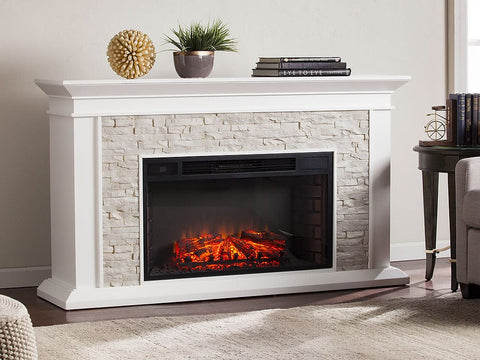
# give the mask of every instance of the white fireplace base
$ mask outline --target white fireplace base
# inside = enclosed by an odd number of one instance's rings
[[[111,287],[83,289],[73,289],[61,281],[52,278],[45,281],[39,286],[37,295],[66,310],[148,304],[206,300],[310,292],[404,285],[409,282],[409,277],[402,271],[394,267],[348,271],[312,270],[254,274],[166,280],[146,282],[139,286]]]
[[[410,78],[405,76],[350,76],[352,77],[209,79],[74,81],[36,81],[49,97],[51,168],[52,278],[45,280],[38,289],[39,296],[65,309],[73,309],[200,300],[385,286],[403,285],[409,282],[409,278],[404,272],[390,266],[390,144],[391,94]],[[103,229],[102,170],[102,119],[119,116],[240,113],[327,112],[363,111],[368,113],[368,245],[368,269],[344,271],[329,269],[265,273],[151,281],[142,281],[141,259],[137,248],[131,257],[125,259],[140,264],[140,271],[127,277],[134,285],[124,282],[122,286],[110,286],[104,283],[104,272],[107,262]],[[297,150],[286,146],[285,151]]]

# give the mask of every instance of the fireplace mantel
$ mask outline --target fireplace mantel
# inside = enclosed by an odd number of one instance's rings
[[[144,80],[62,81],[36,80],[37,85],[50,97],[49,114],[62,116],[77,117],[120,115],[149,115],[153,113],[173,114],[180,113],[297,111],[300,107],[303,111],[370,109],[379,110],[391,110],[390,95],[410,78],[406,76],[351,76],[349,77],[291,78],[224,78],[190,79],[148,79]]]
[[[199,300],[222,298],[406,284],[410,280],[406,274],[390,265],[390,145],[391,95],[411,78],[407,76],[352,76],[346,77],[292,78],[229,78],[65,81],[35,80],[36,84],[49,96],[50,145],[52,277],[44,281],[38,289],[38,295],[65,309],[70,309]],[[196,122],[198,114],[254,114],[261,113],[295,114],[328,112],[341,114],[358,110],[367,116],[368,126],[368,269],[339,271],[335,269],[220,276],[194,279],[164,280],[144,282],[141,277],[137,285],[112,287],[104,284],[104,263],[102,175],[105,171],[102,161],[102,121],[112,122],[112,117],[127,117],[126,121],[143,116],[185,116],[182,121],[188,121],[188,113]],[[185,146],[172,150],[178,157]],[[153,156],[171,156],[171,154],[152,152]]]

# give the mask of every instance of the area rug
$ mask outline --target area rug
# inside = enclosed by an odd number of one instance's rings
[[[312,306],[214,315],[140,318],[37,327],[35,329],[40,360],[103,359],[318,359],[480,359],[480,300],[463,300],[458,293],[438,298],[380,300],[332,305]]]

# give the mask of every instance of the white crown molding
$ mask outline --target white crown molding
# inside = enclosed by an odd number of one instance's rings
[[[224,96],[234,94],[238,95],[245,94],[287,94],[310,93],[357,93],[361,92],[372,93],[392,93],[409,80],[409,76],[356,75],[345,77],[300,77],[270,78],[266,77],[256,78],[231,78],[155,79],[115,80],[65,80],[61,81],[49,80],[35,80],[36,84],[49,96],[65,97],[78,99],[83,98],[98,98],[121,97],[126,98],[156,96],[184,96],[188,95],[207,96],[214,94],[220,94]]]
[[[55,81],[49,80],[36,80],[35,82],[50,98],[49,114],[70,117],[87,117],[96,116],[195,113],[292,111],[351,110],[391,110],[390,96],[394,91],[409,80],[410,76],[376,76],[358,75],[346,77],[257,78],[228,78],[182,79],[106,80]]]

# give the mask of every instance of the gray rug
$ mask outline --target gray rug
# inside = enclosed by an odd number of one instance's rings
[[[212,359],[446,359],[480,359],[480,300],[463,300],[458,293],[439,298],[387,300],[269,310],[241,313],[196,316],[156,317],[95,322],[39,327],[35,329],[40,360],[55,359]]]

